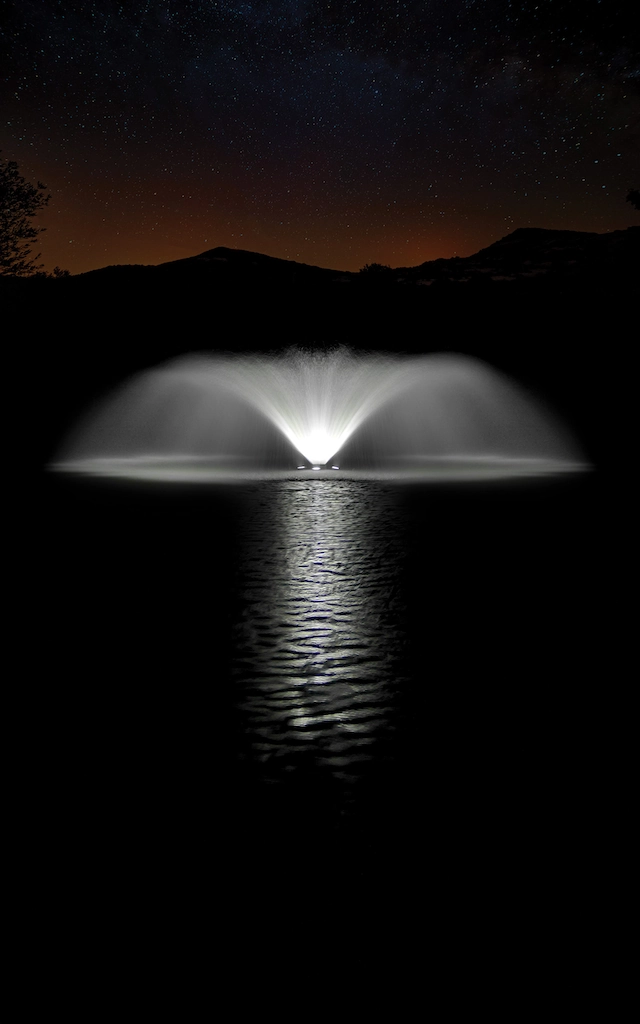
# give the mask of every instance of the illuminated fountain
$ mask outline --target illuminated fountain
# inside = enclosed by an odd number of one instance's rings
[[[572,471],[586,468],[572,439],[555,419],[512,381],[476,359],[454,355],[400,356],[356,353],[343,348],[328,352],[294,349],[274,355],[192,355],[138,374],[90,413],[75,430],[52,468],[96,475],[182,481],[233,480],[286,474],[310,467],[320,476],[335,475],[338,455],[342,474],[377,478],[458,479],[523,476]]]

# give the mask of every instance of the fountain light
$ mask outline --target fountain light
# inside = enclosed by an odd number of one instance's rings
[[[513,381],[476,359],[448,354],[407,357],[354,352],[343,348],[332,351],[295,349],[272,355],[224,355],[184,357],[136,376],[87,416],[70,438],[55,468],[80,472],[174,480],[239,479],[259,472],[267,475],[279,465],[315,470],[340,468],[332,459],[344,449],[340,462],[354,472],[419,479],[480,479],[538,475],[587,468],[572,438],[561,424]],[[286,440],[308,463],[303,465],[286,454]],[[357,432],[358,446],[344,447]]]

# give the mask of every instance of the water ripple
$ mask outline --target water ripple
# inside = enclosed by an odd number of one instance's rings
[[[402,566],[403,512],[397,494],[383,485],[369,482],[338,481],[317,479],[266,482],[248,490],[242,521],[243,547],[238,582],[242,611],[235,629],[233,670],[249,756],[260,763],[277,762],[277,771],[299,769],[301,754],[342,781],[348,768],[356,779],[359,764],[371,760],[380,736],[392,733],[396,691],[403,681],[404,609],[399,581]]]

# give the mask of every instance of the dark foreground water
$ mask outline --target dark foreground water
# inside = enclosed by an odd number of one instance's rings
[[[43,488],[47,676],[34,681],[30,747],[53,912],[77,923],[71,954],[88,970],[82,936],[104,956],[132,944],[146,962],[150,933],[162,934],[174,912],[192,923],[177,926],[196,963],[215,956],[215,963],[276,964],[275,969],[322,971],[319,952],[349,974],[397,961],[423,974],[481,949],[516,971],[519,957],[567,975],[583,969],[558,937],[588,933],[595,898],[585,899],[593,849],[607,814],[602,784],[608,719],[606,685],[593,661],[600,612],[597,480],[588,475],[568,480],[486,486],[428,487],[310,477],[226,487],[162,487],[48,477]],[[121,954],[132,971],[136,953]]]

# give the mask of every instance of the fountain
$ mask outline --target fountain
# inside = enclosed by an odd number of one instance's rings
[[[273,355],[190,355],[136,375],[85,417],[70,436],[52,468],[68,472],[173,481],[221,481],[289,474],[309,467],[321,476],[334,475],[339,465],[342,475],[411,479],[481,479],[569,472],[587,468],[569,434],[554,418],[511,380],[478,360],[457,355],[400,356],[388,354],[362,354],[343,348],[330,351],[292,349]]]

